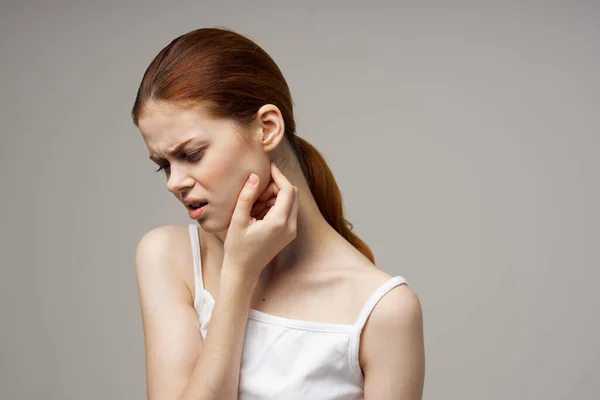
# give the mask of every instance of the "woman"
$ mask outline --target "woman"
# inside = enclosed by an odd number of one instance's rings
[[[136,267],[145,339],[148,399],[421,399],[424,378],[424,353],[421,306],[417,297],[401,276],[393,277],[375,266],[371,250],[351,230],[351,226],[344,218],[340,192],[323,157],[308,142],[296,136],[291,97],[287,83],[273,60],[252,40],[226,29],[209,28],[192,31],[174,40],[154,58],[144,75],[131,113],[153,160],[166,175],[167,187],[188,210],[190,217],[198,223],[186,227],[166,226],[153,229],[141,238],[136,251]]]

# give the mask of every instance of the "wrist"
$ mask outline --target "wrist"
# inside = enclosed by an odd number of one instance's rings
[[[220,282],[232,285],[239,289],[246,289],[252,292],[258,283],[259,276],[255,276],[247,271],[243,266],[224,257],[220,275],[221,277]]]

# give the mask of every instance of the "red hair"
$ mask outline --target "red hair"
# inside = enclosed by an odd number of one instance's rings
[[[284,120],[285,135],[298,159],[313,196],[323,216],[334,229],[373,263],[375,259],[370,248],[352,232],[353,225],[344,218],[342,197],[335,179],[325,159],[315,147],[297,135],[293,112],[293,100],[285,78],[273,59],[257,44],[245,36],[224,28],[202,28],[187,33],[176,38],[158,53],[144,73],[132,110],[132,117],[136,126],[146,104],[150,101],[175,105],[185,108],[203,104],[211,116],[219,118],[228,118],[243,126],[252,122],[259,108],[265,104],[272,104],[278,107]]]

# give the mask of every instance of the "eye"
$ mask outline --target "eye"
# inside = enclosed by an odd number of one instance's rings
[[[184,155],[183,158],[185,161],[192,162],[198,161],[202,158],[201,155],[203,154],[204,150],[203,148],[202,150],[196,151],[192,153]],[[154,172],[159,172],[164,170],[167,174],[170,170],[170,165],[168,164],[164,164],[159,166],[159,168]]]
[[[203,150],[199,150],[189,154],[185,155],[185,157],[184,157],[186,160],[192,162],[197,161],[202,157],[200,157],[203,152]]]

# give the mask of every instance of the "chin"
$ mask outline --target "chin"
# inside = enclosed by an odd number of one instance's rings
[[[226,224],[222,223],[219,219],[212,217],[214,218],[202,218],[195,221],[201,226],[203,231],[213,234],[217,234],[226,231],[229,227],[232,218],[226,219]]]

